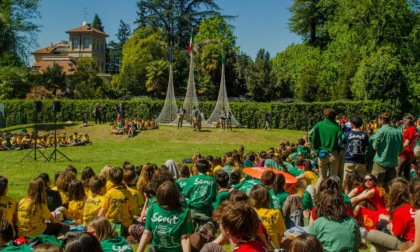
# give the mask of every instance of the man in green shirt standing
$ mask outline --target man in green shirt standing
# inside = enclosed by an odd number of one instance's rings
[[[396,168],[398,164],[398,156],[403,150],[402,134],[399,130],[394,128],[389,124],[390,120],[390,116],[389,113],[382,113],[379,117],[379,119],[381,126],[376,132],[374,141],[373,142],[373,150],[376,150],[374,157],[374,162],[372,170],[372,174],[377,177],[378,184],[387,190],[387,183],[396,177]]]
[[[340,148],[343,137],[343,133],[340,127],[335,120],[336,112],[332,108],[328,108],[323,111],[325,119],[317,123],[308,133],[312,146],[316,150],[318,154],[319,176],[316,186],[317,191],[322,181],[326,178],[332,176],[338,176],[339,172],[340,156]]]

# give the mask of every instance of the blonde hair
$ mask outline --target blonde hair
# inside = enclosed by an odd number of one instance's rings
[[[115,230],[111,225],[109,221],[106,217],[100,216],[96,216],[86,225],[88,226],[94,229],[95,229],[95,235],[99,241],[100,242],[111,238],[116,236],[116,234]]]
[[[101,176],[105,177],[109,182],[110,180],[110,171],[112,168],[112,166],[111,165],[107,165],[99,172],[99,176]]]

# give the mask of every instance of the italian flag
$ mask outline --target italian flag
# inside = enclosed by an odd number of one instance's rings
[[[190,41],[189,45],[189,49],[190,55],[192,53],[193,49],[193,30],[191,29]]]

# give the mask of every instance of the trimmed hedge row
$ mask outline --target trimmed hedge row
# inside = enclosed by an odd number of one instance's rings
[[[289,103],[273,102],[267,103],[245,102],[231,102],[230,106],[235,117],[244,127],[253,128],[264,128],[264,115],[268,110],[273,114],[272,123],[273,128],[300,130],[308,130],[318,121],[322,119],[322,109],[331,107],[335,109],[339,115],[345,115],[347,116],[358,115],[367,120],[375,119],[381,112],[390,112],[393,118],[399,118],[404,111],[389,102],[367,101],[342,101],[340,102],[310,103]],[[82,113],[88,113],[90,121],[92,119],[92,111],[95,104],[100,102],[105,119],[109,122],[115,120],[116,116],[116,108],[121,101],[115,100],[61,100],[61,112],[57,113],[57,122],[74,121],[82,121]],[[3,126],[8,127],[21,124],[33,123],[35,119],[34,112],[34,102],[30,100],[8,100],[0,102],[5,105],[5,114],[3,119]],[[142,118],[157,117],[163,107],[164,101],[156,100],[137,100],[123,101],[124,112],[124,116],[128,118]],[[54,122],[54,115],[52,111],[53,100],[43,100],[42,110],[38,114],[38,123]],[[210,115],[215,107],[215,102],[203,102],[199,104],[203,108],[205,115]]]

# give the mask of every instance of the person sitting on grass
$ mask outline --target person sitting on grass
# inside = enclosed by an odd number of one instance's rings
[[[227,199],[229,192],[228,186],[229,182],[229,178],[228,174],[224,171],[222,170],[220,170],[216,172],[214,176],[216,178],[218,186],[218,189],[217,194],[212,204],[214,209],[216,209],[223,201],[227,200]]]
[[[110,180],[114,185],[105,195],[104,203],[104,207],[100,211],[98,215],[107,217],[111,223],[115,223],[116,224],[121,223],[124,228],[128,229],[132,223],[132,220],[134,208],[135,205],[133,196],[123,183],[123,170],[118,167],[114,167],[109,170]]]
[[[26,197],[19,201],[18,208],[18,237],[29,236],[37,236],[41,234],[53,235],[60,236],[66,234],[69,230],[68,224],[58,223],[56,219],[48,209],[44,182],[40,179],[35,179],[30,182],[28,189],[28,194]],[[46,221],[50,221],[47,224]]]
[[[0,219],[4,219],[8,221],[13,225],[17,225],[17,205],[18,205],[16,200],[10,197],[6,196],[7,193],[9,189],[8,183],[8,179],[4,176],[0,176],[0,210],[1,216],[0,214]],[[16,235],[17,230],[17,226],[13,227],[13,236]]]
[[[186,165],[180,165],[180,167],[178,169],[179,178],[178,179],[176,182],[180,189],[183,190],[183,189],[187,183],[187,180],[190,176],[190,171],[188,166]]]
[[[147,213],[145,227],[145,229],[142,235],[137,252],[143,252],[145,249],[149,241],[152,240],[152,251],[177,251],[191,251],[190,239],[190,235],[193,231],[193,228],[191,214],[189,209],[182,206],[180,199],[180,194],[175,183],[171,181],[167,181],[162,184],[159,187],[156,194],[156,202],[151,205]]]
[[[98,240],[104,252],[112,252],[116,251],[123,252],[129,252],[133,251],[130,245],[125,238],[116,234],[115,230],[110,223],[107,218],[101,216],[97,216],[92,219],[87,225],[87,230],[86,228],[87,233],[94,235]]]
[[[67,208],[68,208],[69,200],[69,186],[71,182],[76,180],[76,176],[73,172],[69,171],[65,171],[60,173],[56,181],[56,185],[51,189],[58,191],[60,194],[62,202],[62,205]]]
[[[82,224],[83,215],[84,213],[84,209],[86,198],[85,190],[83,186],[82,182],[78,181],[75,180],[70,183],[69,188],[69,205],[68,212],[71,216],[71,219],[73,223],[78,225]]]
[[[201,251],[202,252],[225,252],[226,250],[222,247],[226,242],[230,242],[230,250],[238,252],[244,251],[261,252],[266,252],[267,248],[257,239],[257,233],[259,225],[259,218],[255,210],[246,203],[242,202],[229,201],[225,201],[214,211],[213,219],[219,223],[219,227],[221,234],[217,239],[212,242],[205,244]]]
[[[334,190],[326,189],[319,192],[317,199],[318,199],[316,211],[316,215],[318,217],[310,228],[309,233],[315,236],[322,244],[324,251],[329,252],[338,252],[351,251],[355,252],[359,251],[359,245],[361,241],[360,231],[357,222],[353,217],[349,217],[346,204],[344,202],[344,198],[340,191]]]
[[[197,160],[196,166],[198,174],[187,179],[187,185],[183,189],[183,193],[186,200],[187,206],[191,208],[192,215],[195,228],[197,230],[211,219],[213,209],[212,204],[216,196],[217,192],[217,182],[215,178],[205,175],[209,169],[209,162],[205,158],[201,158]]]
[[[377,252],[393,250],[400,250],[404,242],[413,242],[415,237],[415,226],[414,221],[416,210],[410,203],[410,184],[402,178],[396,178],[390,182],[390,190],[387,202],[387,207],[389,210],[389,216],[380,214],[379,219],[383,220],[386,225],[389,220],[389,227],[385,230],[390,231],[390,234],[377,230],[373,230],[369,231],[366,238],[375,248]]]
[[[266,228],[271,239],[272,245],[275,249],[279,249],[282,239],[283,235],[286,230],[286,226],[281,212],[277,209],[272,208],[271,198],[267,188],[262,185],[256,185],[251,189],[249,201],[250,206],[254,208]]]
[[[104,194],[106,190],[105,186],[106,184],[106,179],[103,177],[94,176],[90,178],[89,185],[89,193],[84,206],[83,219],[83,225],[86,226],[88,222],[92,220],[95,216],[98,216],[99,212],[102,208],[104,203]]]

